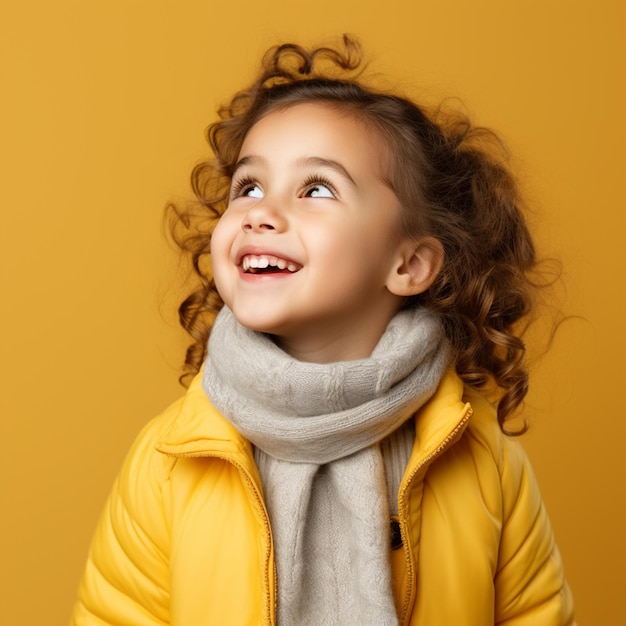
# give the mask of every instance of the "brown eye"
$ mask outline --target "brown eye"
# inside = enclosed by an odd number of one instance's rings
[[[305,190],[303,195],[304,197],[319,198],[337,198],[338,195],[333,185],[325,178],[321,176],[310,176],[305,182]]]
[[[255,184],[254,185],[250,185],[244,189],[240,195],[248,197],[259,198],[263,198],[263,192],[259,186]]]
[[[231,186],[231,191],[230,195],[231,199],[242,197],[263,198],[263,192],[259,184],[252,178],[245,177],[238,180],[233,180]]]
[[[333,192],[325,185],[321,184],[317,184],[309,188],[304,195],[308,197],[321,197],[334,198],[335,196]]]

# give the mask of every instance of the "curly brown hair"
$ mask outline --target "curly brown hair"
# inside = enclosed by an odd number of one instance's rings
[[[467,386],[484,390],[495,386],[498,391],[498,421],[506,433],[505,422],[519,406],[528,391],[528,371],[522,331],[532,309],[536,290],[537,257],[523,213],[516,183],[508,167],[508,154],[502,142],[492,131],[472,125],[465,114],[438,109],[430,112],[405,98],[366,87],[360,45],[345,35],[341,46],[307,49],[290,43],[271,48],[264,56],[259,76],[250,87],[236,94],[228,104],[219,109],[220,120],[208,127],[207,138],[215,156],[193,168],[192,185],[196,201],[185,206],[169,205],[170,229],[175,242],[190,258],[198,284],[178,308],[181,325],[194,339],[186,353],[183,383],[197,373],[206,357],[207,343],[214,317],[223,305],[213,280],[210,262],[210,240],[214,227],[227,206],[231,179],[245,135],[260,118],[272,111],[305,102],[319,102],[346,110],[377,131],[389,147],[385,180],[401,201],[406,232],[435,237],[444,248],[444,265],[429,291],[409,299],[404,306],[425,306],[439,314],[453,348],[457,373]],[[512,435],[527,430],[525,424]]]

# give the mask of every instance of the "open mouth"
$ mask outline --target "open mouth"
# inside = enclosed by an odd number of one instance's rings
[[[302,266],[292,261],[271,255],[245,255],[241,260],[241,268],[245,273],[254,274],[283,273],[294,273],[300,270]]]

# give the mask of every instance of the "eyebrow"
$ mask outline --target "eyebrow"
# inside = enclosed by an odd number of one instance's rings
[[[248,165],[260,164],[264,162],[264,159],[259,156],[250,155],[252,156],[247,156],[242,158],[235,164],[231,173],[231,178],[234,177],[238,170],[242,167]]]
[[[335,171],[353,185],[356,185],[355,181],[347,170],[340,162],[330,159],[315,156],[299,158],[296,162],[297,167],[308,167],[312,166],[319,167],[325,167]],[[253,165],[264,164],[267,160],[263,157],[256,155],[250,155],[242,158],[235,164],[231,176],[234,177],[237,171],[242,167],[249,165]]]
[[[353,185],[357,185],[347,170],[342,164],[335,160],[312,156],[304,158],[298,159],[297,165],[302,166],[309,166],[326,167],[335,171]]]

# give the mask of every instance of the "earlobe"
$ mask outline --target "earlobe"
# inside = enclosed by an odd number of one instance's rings
[[[426,237],[419,240],[407,240],[402,255],[391,272],[387,284],[388,290],[395,295],[407,297],[425,292],[432,285],[442,266],[444,258],[444,252],[442,244],[436,239],[432,237]]]

